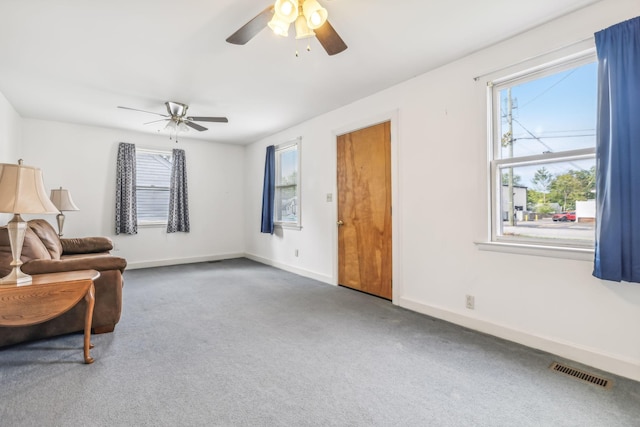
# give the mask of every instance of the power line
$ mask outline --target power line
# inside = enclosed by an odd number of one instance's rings
[[[549,152],[553,151],[551,147],[544,142],[530,131],[520,122],[516,119],[512,117],[512,120],[519,124],[531,137],[541,143]]]
[[[573,74],[579,69],[577,68],[575,69],[574,69],[562,78],[553,84],[533,98],[528,102],[519,108],[523,108],[530,104],[545,94],[565,80]]]

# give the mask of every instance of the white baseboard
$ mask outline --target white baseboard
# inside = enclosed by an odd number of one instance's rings
[[[588,348],[546,337],[534,335],[502,325],[471,317],[445,309],[427,305],[417,301],[401,297],[395,303],[404,308],[437,318],[474,330],[501,338],[550,353],[570,360],[637,381],[640,381],[640,361],[630,359]]]
[[[287,264],[276,262],[272,260],[258,256],[253,254],[246,253],[243,255],[247,258],[260,263],[271,266],[293,273],[306,277],[314,279],[325,283],[335,285],[332,277],[305,269],[300,268],[292,266]]]
[[[196,257],[176,258],[148,261],[131,262],[127,264],[127,269],[129,270],[164,266],[186,264],[223,260],[228,259],[241,258],[246,255],[243,253],[231,253],[229,254],[222,254],[203,256]]]

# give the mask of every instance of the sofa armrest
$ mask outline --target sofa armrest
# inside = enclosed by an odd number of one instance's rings
[[[118,270],[123,273],[126,267],[127,263],[124,258],[116,257],[115,256],[98,256],[68,259],[64,260],[32,260],[23,264],[21,268],[24,273],[31,274],[41,274],[91,269],[99,271]]]
[[[60,239],[63,251],[62,250],[62,255],[71,254],[94,253],[107,252],[113,249],[113,244],[111,239],[107,237],[85,237],[83,238],[62,238]]]

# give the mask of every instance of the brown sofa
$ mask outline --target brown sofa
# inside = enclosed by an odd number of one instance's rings
[[[35,219],[28,222],[21,256],[23,272],[31,275],[89,269],[100,271],[100,276],[95,282],[95,302],[92,327],[92,333],[112,332],[120,319],[122,304],[123,273],[126,267],[126,259],[109,255],[113,245],[111,239],[104,237],[93,237],[68,239],[59,237],[56,231],[45,219]],[[85,301],[81,300],[77,305],[62,315],[46,322],[30,326],[20,327],[0,327],[0,347],[17,343],[70,333],[84,330]],[[6,227],[0,227],[0,277],[4,277],[11,269],[12,256]]]

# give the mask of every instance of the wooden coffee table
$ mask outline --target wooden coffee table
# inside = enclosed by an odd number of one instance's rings
[[[69,310],[83,298],[87,301],[85,316],[84,339],[84,363],[91,364],[94,360],[90,355],[91,344],[90,340],[91,328],[95,298],[94,280],[100,276],[100,272],[93,270],[82,270],[78,271],[33,275],[31,284],[19,285],[0,285],[0,326],[25,326],[41,323],[61,315]]]

